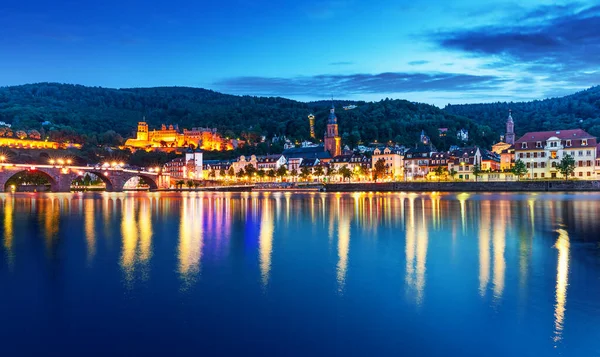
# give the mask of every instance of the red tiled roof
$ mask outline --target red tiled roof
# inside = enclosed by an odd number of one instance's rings
[[[545,141],[552,137],[556,137],[563,140],[570,139],[596,139],[588,133],[581,129],[573,129],[571,130],[559,130],[555,131],[533,132],[529,132],[524,135],[515,142],[517,143],[528,142]]]

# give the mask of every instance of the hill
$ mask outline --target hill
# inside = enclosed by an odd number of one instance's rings
[[[488,126],[495,132],[501,133],[505,131],[505,122],[510,108],[515,122],[515,131],[518,136],[530,131],[539,131],[580,128],[585,130],[596,137],[600,137],[600,86],[596,86],[569,96],[526,102],[501,102],[485,104],[448,105],[443,109],[445,113],[466,117],[476,121],[480,124]]]
[[[233,96],[198,88],[172,87],[116,89],[52,83],[38,83],[0,88],[0,120],[12,124],[14,129],[40,130],[43,136],[58,141],[68,140],[96,144],[117,144],[134,133],[138,121],[145,117],[151,128],[157,127],[162,123],[178,124],[180,128],[203,127],[214,127],[227,137],[243,137],[251,141],[262,135],[269,138],[275,135],[285,135],[289,138],[299,140],[309,138],[308,113],[315,113],[317,140],[324,131],[330,102],[317,102],[307,103],[276,97]],[[457,143],[455,132],[464,127],[470,131],[470,144],[490,145],[497,136],[491,129],[472,120],[453,114],[430,105],[388,99],[376,102],[334,101],[344,143],[353,146],[360,142],[386,142],[391,140],[411,146],[418,141],[421,130],[425,130],[438,148],[446,148]],[[440,139],[437,134],[439,126],[449,128],[448,136]],[[341,106],[355,104],[357,108],[346,111]]]

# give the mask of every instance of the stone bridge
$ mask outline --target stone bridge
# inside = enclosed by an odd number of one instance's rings
[[[124,169],[119,167],[115,168],[80,167],[76,166],[46,165],[1,164],[0,167],[0,189],[5,191],[11,188],[5,186],[9,179],[15,175],[25,171],[42,173],[48,178],[53,192],[70,192],[72,183],[77,177],[82,176],[86,173],[92,173],[99,177],[106,185],[106,191],[113,192],[119,192],[123,191],[125,185],[128,180],[134,177],[141,177],[149,186],[151,191],[161,188],[168,188],[169,184],[169,177],[156,172]]]

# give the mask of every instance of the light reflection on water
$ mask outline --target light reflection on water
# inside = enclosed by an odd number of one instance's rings
[[[136,292],[144,286],[159,290],[146,292],[148,300],[170,282],[170,272],[176,272],[180,291],[189,294],[199,293],[207,283],[214,289],[235,289],[233,281],[244,285],[251,306],[252,289],[256,287],[282,299],[275,304],[291,305],[300,303],[284,293],[304,285],[318,287],[323,300],[342,299],[337,308],[363,297],[360,282],[383,297],[397,284],[403,285],[406,301],[388,304],[405,315],[422,314],[424,326],[433,322],[432,311],[452,310],[453,302],[442,298],[452,290],[459,304],[469,304],[465,311],[477,311],[478,318],[493,313],[483,324],[487,329],[501,317],[505,328],[510,331],[513,312],[526,325],[531,337],[543,349],[550,346],[569,356],[566,342],[584,349],[581,334],[568,334],[583,313],[600,310],[600,289],[590,290],[590,281],[600,277],[600,272],[580,263],[578,269],[587,269],[587,275],[571,276],[572,248],[575,241],[587,248],[577,251],[581,262],[597,261],[593,248],[600,236],[598,194],[569,195],[539,194],[534,195],[414,193],[291,194],[287,193],[97,194],[2,195],[2,263],[0,267],[0,283],[12,276],[19,276],[34,259],[75,263],[79,244],[85,245],[85,267],[68,266],[67,270],[81,275],[118,266],[121,278],[117,285],[111,280],[102,283],[110,288]],[[230,296],[220,296],[217,290],[210,290],[212,304],[224,303]],[[401,268],[404,281],[381,280]],[[45,254],[43,258],[34,253],[38,237],[42,239]],[[288,277],[301,261],[305,265],[300,276]],[[547,301],[549,286],[554,286],[554,302]],[[583,302],[572,306],[567,299],[567,289],[570,297]],[[336,288],[327,291],[328,281]],[[258,319],[253,324],[267,323]]]

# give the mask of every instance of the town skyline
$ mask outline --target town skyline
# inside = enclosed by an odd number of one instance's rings
[[[348,100],[374,101],[385,98],[403,99],[442,106],[446,104],[533,100],[564,95],[598,84],[600,76],[593,59],[600,51],[595,30],[600,25],[600,8],[591,1],[524,1],[519,4],[498,0],[481,4],[463,0],[450,4],[432,0],[417,4],[385,1],[365,8],[355,1],[337,1],[273,4],[261,1],[250,4],[228,1],[219,4],[182,2],[158,3],[140,13],[141,2],[109,2],[105,5],[33,2],[28,4],[2,5],[3,23],[12,36],[0,38],[0,43],[9,55],[0,59],[0,86],[17,85],[25,83],[55,82],[119,88],[165,86],[186,86],[209,89],[230,94],[277,96],[304,101],[329,99],[331,95]]]

